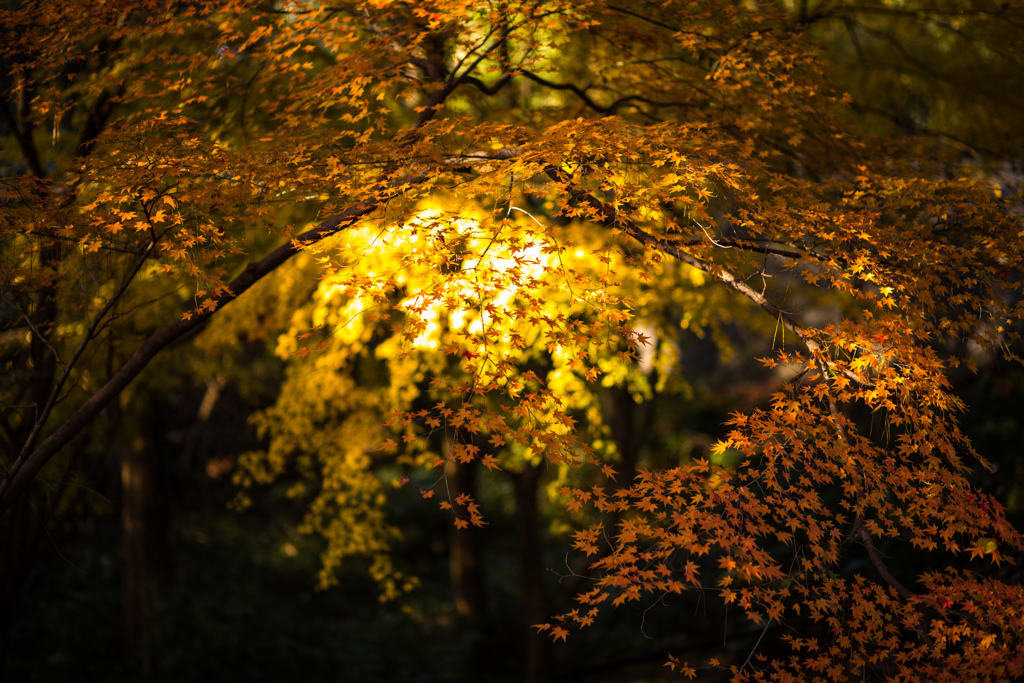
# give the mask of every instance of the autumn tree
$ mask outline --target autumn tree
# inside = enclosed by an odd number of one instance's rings
[[[1012,2],[961,11],[944,3],[884,6],[562,2],[432,3],[25,3],[2,11],[7,148],[18,150],[2,181],[4,422],[4,558],[25,555],[48,484],[59,487],[78,435],[167,347],[246,304],[246,291],[298,254],[319,269],[315,298],[274,314],[286,334],[278,350],[298,368],[277,406],[259,417],[272,439],[269,451],[251,456],[243,477],[270,480],[290,461],[324,482],[307,519],[329,538],[324,577],[350,553],[367,553],[386,592],[406,582],[388,563],[391,529],[377,502],[387,489],[371,462],[384,456],[445,470],[449,463],[521,472],[537,463],[574,474],[557,492],[568,516],[580,524],[574,547],[590,558],[578,607],[538,626],[558,640],[600,618],[601,609],[691,590],[736,609],[792,650],[792,656],[760,659],[757,646],[729,667],[736,681],[884,677],[909,680],[1007,679],[1021,674],[1021,590],[988,569],[1013,559],[1023,542],[996,499],[971,485],[970,474],[987,463],[957,426],[963,405],[950,388],[949,369],[976,362],[962,348],[985,350],[1013,363],[1020,324],[1020,219],[983,167],[963,165],[963,147],[942,140],[976,133],[961,122],[968,100],[948,91],[939,113],[899,130],[862,124],[857,111],[888,112],[865,99],[883,86],[842,89],[825,49],[900,62],[917,90],[957,75],[934,65],[968,43],[973,64],[996,81],[1017,58],[1008,30],[1023,16]],[[733,467],[698,458],[643,469],[622,439],[612,448],[602,387],[649,399],[652,361],[670,382],[679,324],[713,326],[728,309],[771,341],[764,365],[777,371],[778,387],[765,406],[734,416],[710,456],[732,455]],[[437,498],[457,526],[484,526],[487,511],[459,492]],[[929,553],[931,572],[898,577],[885,557],[905,547]],[[910,55],[901,39],[939,31],[931,56]],[[830,319],[807,314],[825,301],[835,313]],[[856,575],[843,570],[855,556],[867,562]],[[299,376],[301,358],[320,372]]]

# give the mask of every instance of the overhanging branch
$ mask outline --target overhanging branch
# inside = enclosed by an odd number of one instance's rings
[[[419,175],[405,180],[399,185],[349,208],[278,248],[259,261],[250,265],[229,284],[227,290],[214,297],[216,307],[212,310],[203,310],[157,330],[136,350],[124,365],[71,416],[33,450],[16,460],[0,484],[0,515],[5,513],[43,467],[59,450],[69,442],[127,387],[159,352],[175,341],[201,328],[220,310],[305,247],[318,242],[351,226],[397,194],[401,186],[422,182],[426,176]]]
[[[220,310],[301,250],[349,227],[401,193],[403,187],[424,183],[436,169],[431,169],[410,176],[392,185],[379,188],[375,194],[292,239],[257,262],[249,265],[219,294],[212,297],[216,307],[195,312],[187,319],[181,319],[154,332],[132,355],[120,369],[62,424],[34,449],[19,456],[0,482],[0,515],[4,514],[51,458],[83,429],[128,386],[160,351],[181,338],[200,329]],[[481,152],[472,152],[444,159],[444,169],[456,171],[489,161],[510,159],[522,153],[522,148],[506,148]]]
[[[545,171],[548,176],[563,186],[572,197],[590,206],[597,213],[592,219],[609,227],[616,227],[643,244],[648,245],[710,275],[745,296],[779,321],[787,329],[793,332],[805,345],[826,377],[829,369],[820,344],[812,338],[808,330],[730,271],[715,264],[698,258],[684,251],[676,244],[654,237],[627,218],[623,217],[612,207],[584,190],[573,187],[571,176],[555,166],[549,166]],[[907,601],[915,596],[889,570],[865,526],[863,516],[858,514],[854,524],[856,532],[864,544],[872,563],[886,582],[890,585]],[[848,448],[850,444],[834,399],[829,391],[829,402],[833,420],[839,438]]]
[[[574,198],[592,207],[596,212],[595,221],[610,227],[616,227],[643,244],[650,246],[710,275],[748,298],[783,324],[785,328],[791,331],[799,337],[813,354],[820,351],[820,346],[803,326],[734,274],[721,266],[698,258],[685,251],[675,244],[649,234],[632,221],[622,216],[611,206],[606,204],[587,191],[572,186],[572,178],[563,171],[551,165],[545,171],[547,175],[557,182],[564,185],[568,193]]]

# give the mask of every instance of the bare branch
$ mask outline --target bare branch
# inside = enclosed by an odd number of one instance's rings
[[[656,107],[694,107],[693,103],[680,101],[670,102],[657,101],[637,95],[630,95],[621,97],[606,106],[599,105],[587,94],[586,89],[572,84],[555,83],[528,71],[521,70],[516,73],[549,89],[568,91],[571,92],[583,101],[585,105],[597,112],[609,115],[615,114],[620,107],[631,102],[639,102]]]

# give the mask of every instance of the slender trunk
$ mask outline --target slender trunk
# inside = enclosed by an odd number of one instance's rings
[[[33,511],[31,496],[27,493],[16,500],[7,514],[0,518],[0,680],[2,680],[8,654],[8,648],[14,625],[15,609],[35,559],[43,525],[37,512]],[[43,281],[37,289],[34,309],[30,317],[32,325],[29,346],[29,361],[31,369],[28,379],[28,389],[32,410],[31,414],[26,414],[24,423],[15,432],[14,444],[20,444],[29,438],[33,423],[43,411],[53,387],[56,359],[50,346],[50,338],[56,317],[56,303],[58,272],[61,256],[60,242],[45,239],[39,255]],[[27,136],[22,148],[28,166],[37,177],[44,176],[31,137],[31,128],[28,122],[28,100],[19,104],[17,120],[25,128],[18,133]],[[19,97],[28,97],[25,91]]]
[[[612,434],[622,458],[622,463],[615,468],[619,470],[614,486],[616,490],[631,483],[635,475],[641,447],[649,432],[653,415],[654,398],[638,405],[628,390],[620,387],[610,387],[602,390],[600,398],[605,419],[611,428]]]
[[[486,618],[486,595],[482,558],[480,529],[473,525],[460,530],[453,523],[449,527],[449,564],[453,598],[457,621],[462,632],[470,634],[460,680],[476,680],[479,671],[488,669],[491,650],[490,634]],[[477,461],[463,464],[449,463],[448,480],[454,494],[476,495]]]
[[[144,411],[140,417],[140,432],[133,442],[124,450],[121,463],[124,578],[124,655],[127,660],[138,664],[144,676],[149,674],[153,642],[159,609],[160,584],[166,579],[169,567],[168,518],[166,501],[160,481],[160,448],[154,437],[151,415]]]
[[[517,519],[520,543],[521,578],[524,604],[524,680],[530,683],[546,683],[550,678],[550,646],[549,639],[537,631],[533,626],[547,621],[550,616],[550,600],[543,585],[542,522],[538,505],[538,487],[544,468],[543,463],[526,469],[514,477],[517,509]]]
[[[449,539],[449,549],[450,571],[456,614],[465,625],[477,628],[484,616],[485,608],[485,587],[481,557],[479,528],[472,526],[459,530],[452,524]],[[477,467],[476,461],[465,464],[450,464],[449,480],[455,492],[475,495]]]

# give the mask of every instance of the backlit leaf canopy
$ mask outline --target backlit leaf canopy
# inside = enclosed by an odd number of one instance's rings
[[[601,608],[695,589],[740,608],[754,624],[794,623],[791,660],[738,662],[733,678],[784,680],[862,678],[1003,680],[1021,673],[1021,588],[963,569],[1001,562],[1021,550],[1021,538],[994,499],[970,485],[969,472],[986,464],[956,425],[963,407],[946,378],[962,344],[1012,358],[1021,320],[1021,220],[981,164],[961,164],[962,145],[944,145],[970,107],[945,90],[935,135],[897,137],[862,125],[856,114],[879,89],[862,83],[855,100],[836,87],[826,53],[867,46],[914,66],[895,18],[943,35],[935,50],[990,41],[970,58],[996,80],[1020,48],[989,15],[1021,21],[1016,5],[959,10],[946,4],[799,7],[730,2],[538,2],[261,2],[25,3],[2,10],[8,155],[0,188],[5,372],[28,377],[50,367],[52,392],[30,401],[6,385],[10,444],[0,496],[5,509],[67,442],[165,346],[211,320],[225,319],[210,336],[281,334],[276,350],[292,367],[278,404],[256,418],[272,445],[248,458],[241,478],[266,483],[294,465],[320,483],[306,520],[329,539],[323,581],[349,555],[366,554],[389,595],[409,581],[389,565],[388,549],[398,534],[382,511],[388,487],[373,469],[383,457],[444,470],[448,460],[514,469],[542,457],[563,468],[557,498],[583,523],[575,547],[594,558],[595,584],[572,613],[542,627],[558,638],[593,622]],[[732,319],[773,341],[764,364],[789,371],[765,406],[733,417],[711,455],[736,454],[734,468],[697,460],[641,471],[610,487],[599,468],[618,462],[596,397],[601,386],[625,387],[638,399],[684,388],[676,360],[679,325],[711,327]],[[882,541],[928,551],[952,567],[920,577],[894,577],[875,545]],[[103,373],[95,347],[112,328],[148,333],[173,311],[118,369]],[[486,511],[456,492],[456,523],[485,525]],[[845,578],[833,570],[850,555],[869,558],[865,573]],[[910,84],[947,83],[956,73],[921,67]],[[810,313],[824,304],[841,313],[824,320]],[[273,278],[245,291],[297,254],[296,259]]]

